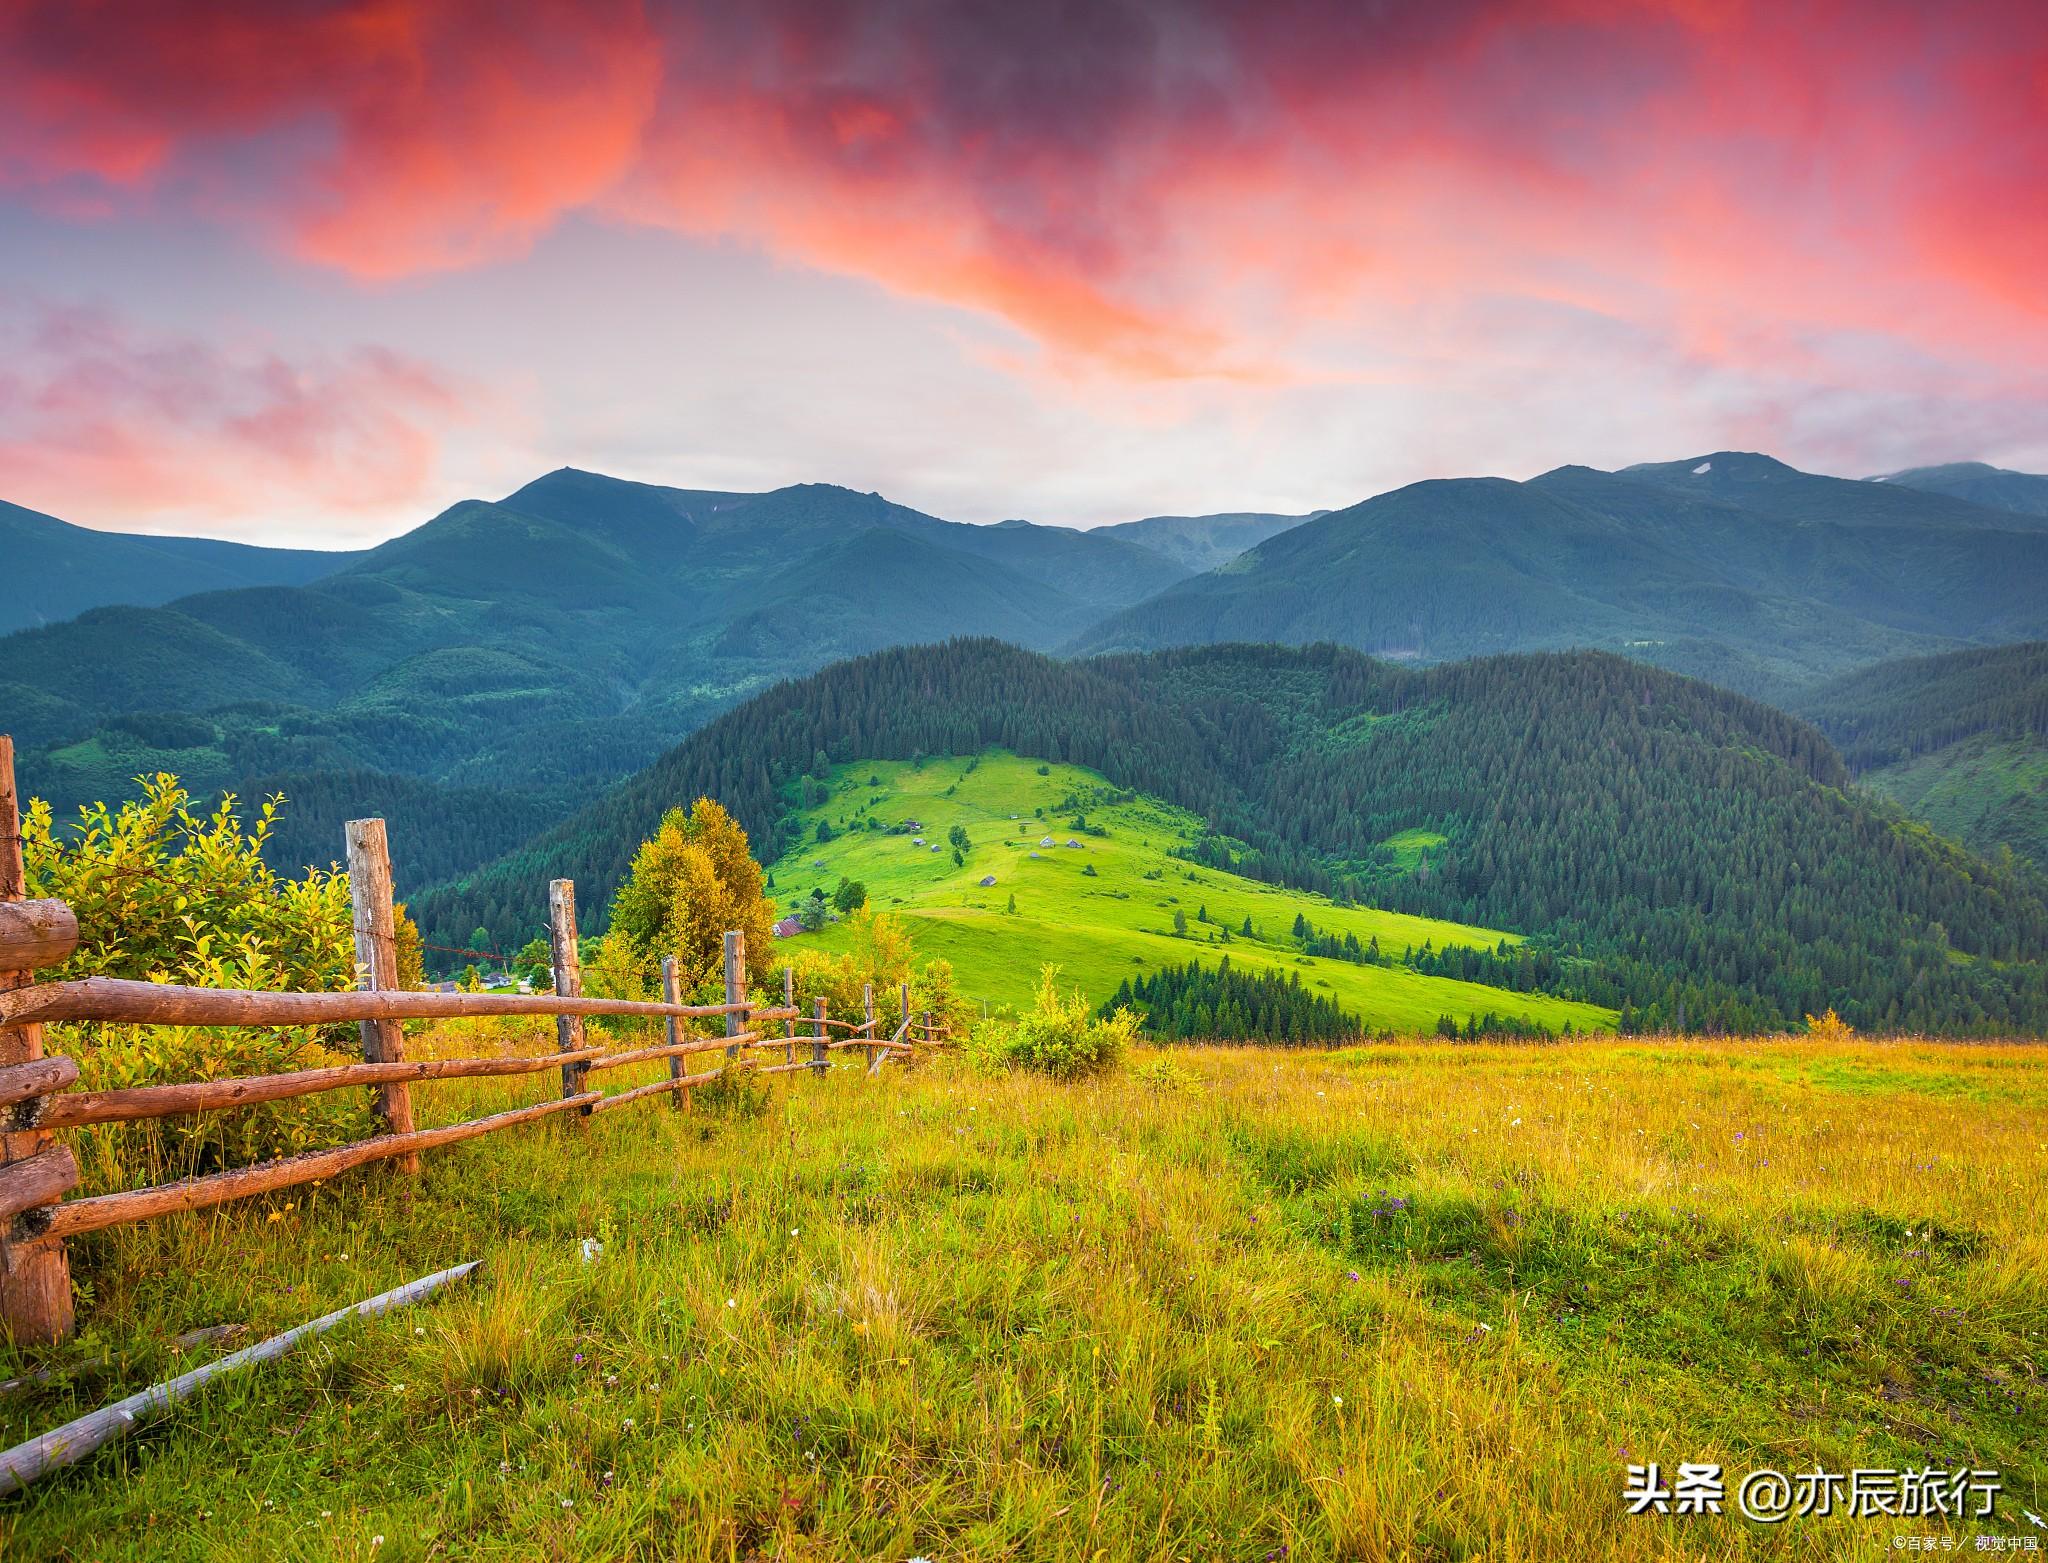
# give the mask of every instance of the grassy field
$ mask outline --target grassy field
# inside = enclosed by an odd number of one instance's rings
[[[1143,1056],[1123,1075],[1082,1087],[976,1075],[949,1058],[908,1071],[778,1080],[760,1117],[648,1107],[433,1153],[416,1184],[379,1174],[75,1244],[84,1333],[52,1360],[70,1375],[0,1403],[9,1437],[27,1435],[175,1369],[172,1333],[231,1320],[266,1333],[458,1260],[484,1259],[480,1281],[246,1376],[0,1509],[8,1558],[1136,1559],[1877,1557],[1900,1536],[2037,1536],[2021,1509],[2048,1514],[2048,1237],[2048,1047],[1600,1041],[1544,1046],[1379,1045],[1338,1053],[1205,1049]],[[2002,1470],[2006,1494],[1992,1522],[1626,1516],[1623,1467],[1646,1460],[1799,1470],[1971,1465]],[[424,1122],[545,1095],[546,1078],[418,1088]],[[416,1041],[415,1052],[550,1046],[546,1032],[466,1023]]]
[[[875,907],[910,917],[919,953],[951,960],[965,992],[1003,1006],[1027,1003],[1043,963],[1059,964],[1064,982],[1105,1000],[1126,978],[1196,959],[1211,963],[1225,955],[1243,969],[1292,971],[1379,1031],[1428,1032],[1442,1014],[1521,1016],[1557,1031],[1612,1028],[1615,1013],[1596,1006],[1298,953],[1290,933],[1299,912],[1325,933],[1352,933],[1396,959],[1412,945],[1492,947],[1508,935],[1449,922],[1336,903],[1176,859],[1169,849],[1192,844],[1201,832],[1196,817],[1140,795],[1112,804],[1103,777],[1082,768],[992,752],[975,759],[859,763],[834,769],[829,799],[806,814],[811,833],[822,816],[840,833],[826,843],[807,840],[774,865],[775,897],[785,908],[845,877],[863,882]],[[926,846],[908,836],[859,828],[871,817],[891,826],[918,819]],[[1416,830],[1396,839],[1394,850],[1413,854],[1441,839]],[[955,824],[965,827],[972,847],[956,866],[947,836]],[[844,947],[844,929],[831,927],[804,937],[832,950]],[[1072,827],[1077,812],[1108,833],[1098,837]],[[1188,936],[1175,934],[1175,912],[1187,919]],[[1241,934],[1248,917],[1257,937]]]

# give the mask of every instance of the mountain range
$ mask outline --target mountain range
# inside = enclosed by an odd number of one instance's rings
[[[0,606],[56,620],[0,637],[0,725],[17,737],[25,786],[60,808],[123,794],[140,771],[175,770],[196,790],[297,796],[277,848],[296,861],[327,861],[342,819],[381,799],[404,799],[427,878],[462,874],[633,773],[717,714],[782,680],[886,646],[989,635],[1032,650],[1087,654],[1231,641],[1334,642],[1407,664],[1570,647],[1602,648],[1792,707],[1830,680],[1897,659],[2048,637],[2048,517],[2017,507],[2045,478],[1943,467],[1859,482],[1804,473],[1760,454],[1721,452],[1614,472],[1567,466],[1525,482],[1467,477],[1415,484],[1337,511],[1156,517],[1086,531],[1015,521],[972,527],[829,484],[747,493],[663,488],[565,467],[494,501],[469,500],[362,554],[323,555],[93,532],[27,511],[0,511],[31,567],[11,574]],[[1957,493],[1988,472],[1999,486]]]
[[[1335,642],[1401,661],[1434,662],[1508,651],[1596,646],[1778,701],[1824,678],[1889,658],[2048,635],[2048,520],[1912,488],[1807,475],[1763,455],[1720,452],[1692,460],[1609,472],[1568,465],[1522,483],[1496,478],[1427,480],[1321,516],[1270,538],[1229,563],[1109,616],[1065,648],[1079,654],[1232,641]]]

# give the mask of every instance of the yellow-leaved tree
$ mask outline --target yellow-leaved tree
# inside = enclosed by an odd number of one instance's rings
[[[748,982],[765,981],[772,965],[773,902],[763,896],[763,871],[753,859],[747,834],[724,808],[711,798],[699,798],[688,811],[675,807],[665,815],[655,835],[642,844],[612,906],[610,940],[623,940],[627,949],[607,949],[604,962],[609,972],[630,966],[650,986],[656,981],[662,956],[677,957],[681,986],[686,993],[707,994],[722,984],[723,937],[727,930],[739,930],[745,937]]]

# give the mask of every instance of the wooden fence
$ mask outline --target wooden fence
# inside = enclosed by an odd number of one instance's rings
[[[297,1185],[380,1161],[417,1174],[420,1152],[566,1113],[581,1118],[661,1096],[680,1110],[691,1091],[739,1064],[759,1074],[821,1071],[855,1050],[871,1075],[888,1060],[948,1041],[943,1025],[911,1012],[909,986],[902,986],[896,1028],[884,1035],[871,988],[860,1020],[833,1019],[819,999],[804,1031],[788,967],[779,1005],[750,1000],[745,991],[746,951],[739,931],[724,934],[722,1003],[682,1004],[675,959],[663,960],[660,1003],[583,996],[574,888],[566,878],[550,884],[549,923],[555,993],[545,995],[415,992],[398,987],[392,877],[383,820],[349,821],[345,834],[360,989],[336,993],[223,990],[107,978],[35,983],[34,972],[62,964],[77,946],[77,919],[63,902],[26,900],[11,741],[0,735],[0,1323],[18,1343],[46,1343],[69,1335],[74,1321],[65,1238]],[[142,1189],[65,1200],[80,1179],[76,1160],[58,1130],[238,1108],[332,1090],[374,1087],[379,1134],[354,1143]],[[280,1074],[92,1091],[76,1091],[77,1062],[42,1052],[47,1023],[99,1020],[173,1026],[275,1026],[358,1022],[364,1062]],[[556,1051],[532,1056],[407,1060],[402,1020],[523,1014],[556,1017]],[[410,1093],[413,1082],[539,1073],[560,1070],[560,1096],[488,1116],[424,1130],[415,1127]],[[665,1022],[661,1044],[615,1050],[588,1042],[583,1023],[589,1015],[645,1017]],[[590,1083],[593,1074],[666,1060],[668,1077],[610,1094]],[[685,1021],[722,1018],[722,1036],[690,1036]],[[686,1059],[722,1052],[716,1067],[692,1073]],[[752,1054],[783,1053],[774,1063],[755,1064]]]

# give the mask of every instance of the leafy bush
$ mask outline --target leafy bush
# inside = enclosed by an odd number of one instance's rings
[[[346,991],[357,984],[347,878],[315,867],[297,880],[276,875],[261,856],[283,799],[270,798],[246,830],[231,794],[208,816],[195,814],[177,777],[161,773],[143,779],[140,799],[82,807],[75,823],[58,833],[47,802],[33,801],[22,827],[28,895],[64,899],[80,921],[79,948],[63,966],[41,974],[48,980],[103,976],[200,986],[265,990]],[[78,1060],[83,1088],[102,1089],[290,1071],[348,1062],[358,1053],[358,1028],[351,1024],[314,1028],[171,1028],[87,1023],[52,1027],[48,1050]],[[80,1145],[85,1158],[130,1176],[140,1169],[153,1177],[209,1170],[357,1138],[370,1131],[366,1092],[332,1092],[228,1113],[195,1115],[140,1126],[99,1130]],[[417,955],[417,929],[401,917],[399,942]]]
[[[995,1017],[977,1024],[970,1036],[970,1052],[988,1067],[1033,1069],[1060,1079],[1074,1079],[1115,1070],[1135,1036],[1136,1020],[1129,1010],[1119,1009],[1107,1016],[1092,1016],[1087,998],[1077,990],[1062,997],[1057,985],[1058,968],[1049,964],[1042,969],[1041,981],[1033,1006],[1019,1017]]]

